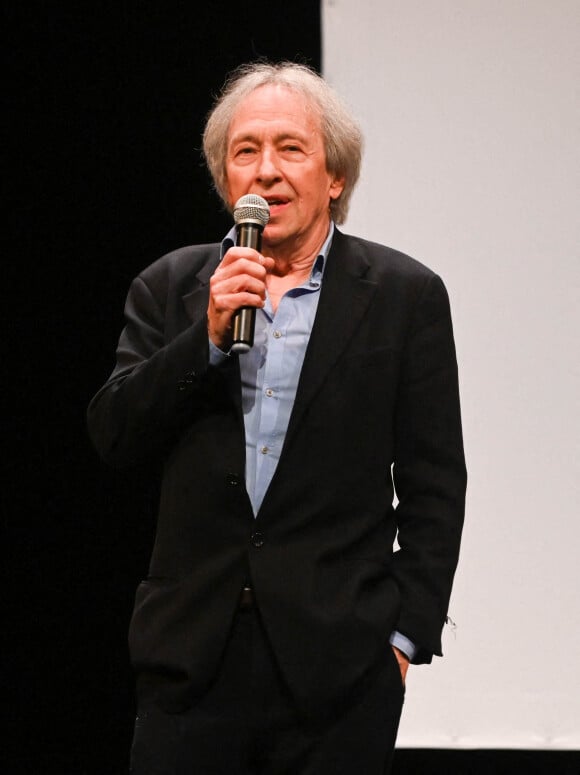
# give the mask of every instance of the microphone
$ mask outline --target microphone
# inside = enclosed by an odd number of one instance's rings
[[[236,203],[233,210],[234,219],[236,226],[236,246],[247,247],[261,251],[262,232],[269,220],[270,214],[269,206],[266,200],[256,194],[248,194],[241,197]],[[253,345],[255,324],[256,307],[242,307],[234,313],[233,324],[233,343],[230,351],[240,354],[247,353]]]

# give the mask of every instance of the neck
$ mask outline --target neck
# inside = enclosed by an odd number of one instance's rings
[[[278,277],[294,276],[302,279],[310,273],[312,266],[322,247],[328,235],[329,223],[323,232],[314,236],[302,244],[300,241],[295,241],[290,245],[281,244],[275,245],[264,244],[263,253],[273,258],[275,263],[271,274]]]
[[[273,256],[275,263],[274,268],[267,273],[266,283],[273,310],[276,311],[280,300],[285,293],[291,289],[303,284],[309,277],[314,263],[326,238],[326,236],[318,244],[314,250],[304,250],[300,252],[293,252],[289,256],[277,250]]]
[[[294,277],[301,280],[310,274],[314,261],[320,250],[306,253],[300,255],[284,256],[273,256],[275,263],[271,273],[274,277]]]

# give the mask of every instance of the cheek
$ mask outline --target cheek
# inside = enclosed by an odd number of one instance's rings
[[[226,199],[232,208],[240,197],[246,193],[247,193],[247,186],[244,186],[243,181],[242,182],[237,175],[233,179],[229,178],[225,184]]]
[[[243,185],[248,176],[246,168],[241,168],[234,166],[227,166],[225,172],[225,187],[227,191],[238,191]]]

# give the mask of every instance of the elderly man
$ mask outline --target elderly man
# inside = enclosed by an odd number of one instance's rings
[[[388,772],[395,742],[408,663],[426,663],[442,652],[440,639],[458,556],[466,481],[461,432],[455,354],[447,293],[439,277],[418,262],[391,249],[340,233],[360,167],[361,135],[356,124],[326,81],[304,66],[285,63],[244,66],[231,77],[208,119],[203,149],[217,189],[229,208],[247,193],[265,198],[270,210],[261,250],[237,245],[234,230],[219,244],[182,248],[160,259],[137,277],[130,288],[114,372],[89,405],[89,431],[102,457],[118,466],[153,456],[163,464],[163,480],[156,538],[148,578],[139,586],[130,631],[130,647],[137,678],[138,711],[132,754],[134,775],[182,775],[196,773],[252,773],[316,775]],[[233,318],[241,307],[256,308],[255,342],[245,355],[232,352]]]

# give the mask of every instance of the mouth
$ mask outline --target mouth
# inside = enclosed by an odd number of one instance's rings
[[[285,198],[281,197],[276,197],[272,196],[270,197],[264,197],[268,203],[271,208],[275,208],[283,206],[287,204],[289,200]]]

